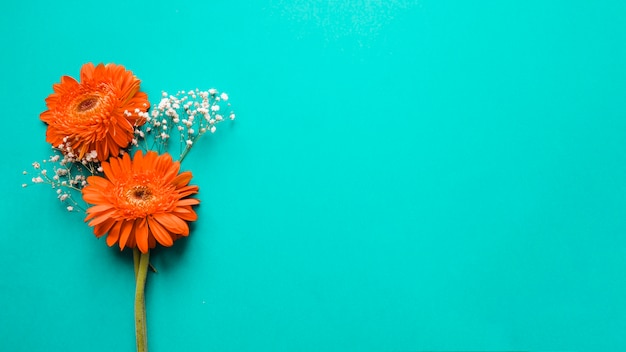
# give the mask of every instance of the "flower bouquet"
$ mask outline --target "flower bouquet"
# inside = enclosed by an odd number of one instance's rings
[[[169,247],[177,240],[190,234],[188,223],[198,219],[194,207],[201,201],[193,197],[198,193],[199,187],[191,184],[192,172],[180,170],[182,162],[199,138],[208,132],[214,133],[217,124],[227,119],[233,120],[235,116],[228,102],[228,95],[214,89],[181,91],[173,95],[163,92],[159,102],[151,107],[146,93],[140,91],[140,80],[130,71],[120,65],[87,63],[80,69],[80,80],[64,75],[59,83],[53,85],[53,93],[46,98],[47,109],[39,117],[47,124],[46,141],[52,145],[52,155],[47,159],[32,164],[36,174],[31,182],[49,184],[68,211],[84,213],[84,219],[98,238],[106,235],[107,246],[119,245],[120,250],[132,248],[136,281],[135,302],[135,320],[137,351],[147,351],[146,316],[144,292],[151,249],[158,245]]]

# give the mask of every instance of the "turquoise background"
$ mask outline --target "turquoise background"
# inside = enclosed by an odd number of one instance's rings
[[[39,113],[46,109],[44,100],[63,74],[77,77],[83,62],[119,62],[135,73],[154,103],[161,92],[214,87],[229,93],[238,120],[220,125],[216,133],[201,141],[185,161],[201,191],[200,217],[189,239],[153,253],[152,262],[160,272],[149,275],[147,292],[150,351],[437,351],[465,350],[626,351],[626,1],[329,1],[269,0],[250,2],[169,1],[47,2],[9,1],[0,12],[2,137],[3,144],[0,252],[0,351],[130,351],[134,350],[133,309],[134,282],[131,256],[97,240],[79,215],[66,213],[48,186],[21,187],[32,162],[50,155]]]

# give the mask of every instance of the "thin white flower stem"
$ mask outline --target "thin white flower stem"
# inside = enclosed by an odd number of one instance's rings
[[[191,149],[191,147],[187,146],[183,152],[180,156],[178,161],[182,164],[182,162],[188,153]]]
[[[139,262],[136,273],[135,313],[135,322],[136,336],[137,352],[147,352],[147,337],[145,299],[145,286],[149,262],[149,250],[148,252],[139,254]],[[137,247],[133,250],[137,251]]]
[[[86,209],[85,209],[75,200],[70,196],[68,198],[74,205],[75,208],[79,210],[79,212],[81,212],[86,213]]]
[[[204,133],[198,133],[197,135],[193,137],[192,141],[192,145],[186,145],[186,146],[183,152],[181,153],[179,158],[178,160],[182,165],[182,162],[187,155],[190,151],[191,149]]]

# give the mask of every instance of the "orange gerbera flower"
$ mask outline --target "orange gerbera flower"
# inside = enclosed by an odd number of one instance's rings
[[[110,158],[108,162],[101,162],[106,177],[92,176],[87,178],[88,185],[82,189],[83,198],[87,203],[94,204],[87,211],[86,221],[93,227],[96,236],[100,237],[107,233],[107,243],[110,247],[117,242],[121,249],[138,247],[141,252],[147,253],[149,248],[154,248],[157,242],[164,246],[172,246],[174,241],[182,236],[186,236],[190,233],[187,221],[194,221],[198,218],[191,206],[199,204],[199,200],[187,197],[198,192],[198,186],[188,185],[192,177],[192,172],[183,172],[179,174],[180,162],[174,162],[169,154],[158,155],[153,151],[147,152],[145,157],[141,151],[137,151],[132,160],[128,154],[118,157]]]
[[[122,66],[114,64],[100,64],[94,67],[93,63],[86,63],[81,69],[79,82],[68,76],[63,76],[60,83],[52,85],[54,92],[46,100],[48,109],[39,116],[48,126],[45,140],[55,147],[63,146],[62,150],[67,151],[71,150],[80,159],[95,150],[99,160],[104,161],[110,156],[118,156],[121,148],[126,148],[132,140],[135,125],[142,125],[146,120],[139,115],[149,109],[148,97],[144,92],[140,92],[140,80]]]

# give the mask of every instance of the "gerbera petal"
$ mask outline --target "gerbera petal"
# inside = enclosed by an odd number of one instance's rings
[[[95,149],[100,160],[107,160],[109,157],[109,150],[107,138],[105,138],[96,145]]]
[[[133,157],[132,164],[132,171],[136,173],[139,173],[143,171],[142,166],[143,168],[143,158],[144,156],[142,151],[141,150],[137,150],[134,155]]]
[[[93,218],[89,223],[88,225],[93,227],[106,221],[109,217],[115,213],[115,209],[110,209],[110,210],[103,212],[97,213],[93,213],[96,215],[92,216],[90,215],[84,220],[87,221],[92,218]]]
[[[110,158],[108,163],[110,166],[111,174],[113,177],[113,178],[123,174],[119,163],[119,159],[117,158]]]
[[[186,198],[188,199],[183,199],[176,202],[176,205],[179,206],[196,205],[200,203],[200,200],[199,200],[195,198]]]
[[[180,166],[180,162],[173,162],[171,155],[167,154],[163,154],[158,157],[155,162],[155,166],[154,167],[155,171],[163,175],[164,182],[168,182],[176,176],[179,170]]]
[[[84,220],[85,222],[93,218],[101,216],[107,216],[112,214],[116,211],[115,210],[111,204],[105,204],[107,203],[98,205],[90,207],[87,211],[86,211],[88,215],[87,216]],[[97,222],[90,223],[91,226],[97,225],[100,221],[95,221]]]
[[[130,220],[126,220],[122,222],[122,226],[120,230],[119,246],[121,250],[123,250],[127,243],[128,239],[132,234],[132,230],[134,225],[134,221]]]
[[[194,186],[186,186],[179,189],[178,190],[180,199],[181,198],[182,198],[198,193],[198,186]]]
[[[135,248],[136,246],[136,237],[134,235],[130,235],[128,239],[125,247],[130,248]]]
[[[151,217],[147,217],[150,232],[159,243],[164,246],[168,247],[173,245],[173,240],[169,232],[159,224],[160,223]]]
[[[98,238],[102,236],[108,232],[113,226],[116,222],[113,218],[108,218],[106,221],[94,227],[94,233]]]
[[[90,152],[89,148],[89,144],[82,144],[79,149],[78,152],[78,158],[81,159],[89,152]]]
[[[123,221],[116,221],[115,223],[109,231],[106,241],[107,245],[110,247],[114,245],[118,240],[120,236],[120,231],[123,224]]]
[[[161,213],[152,215],[155,219],[169,231],[175,234],[187,235],[189,234],[189,230],[188,226],[186,222],[180,218],[170,213]]]
[[[115,182],[116,178],[116,173],[114,173],[111,167],[110,163],[106,162],[102,162],[101,165],[102,168],[104,173],[109,180]]]
[[[89,208],[87,211],[87,214],[89,214],[85,217],[84,222],[86,222],[92,219],[97,216],[97,213],[93,212],[89,212]]]
[[[113,205],[109,204],[98,204],[100,205],[95,205],[91,207],[88,209],[88,213],[99,213],[107,211],[113,208]]]
[[[105,153],[106,157],[111,156],[116,156],[119,152],[120,148],[119,147],[114,140],[112,136],[113,135],[108,134],[106,139],[106,143],[108,147],[108,155],[106,151]]]
[[[154,165],[157,158],[157,153],[155,152],[149,152],[145,154],[145,155],[142,162],[140,162],[139,168],[143,173],[143,171],[152,170],[154,169]]]
[[[110,134],[117,145],[121,147],[125,147],[127,146],[129,141],[128,137],[128,133],[127,133],[121,128],[117,125],[113,125],[111,129]]]
[[[105,80],[110,76],[105,73],[105,66],[103,63],[99,63],[94,69],[92,74],[94,80]]]
[[[177,176],[174,179],[171,183],[176,187],[178,188],[184,186],[186,186],[190,181],[192,177],[192,173],[187,171],[181,173]]]
[[[79,86],[79,83],[73,78],[69,76],[62,76],[61,78],[61,82],[53,85],[53,89],[57,94],[62,95],[71,92]],[[54,97],[58,99],[59,96],[58,95]]]
[[[145,218],[140,218],[135,220],[134,235],[137,247],[139,248],[142,253],[147,253],[149,248],[148,237],[148,227]]]
[[[88,187],[98,188],[104,190],[109,189],[113,186],[111,182],[105,178],[98,176],[88,176],[86,180],[88,184],[87,188]]]
[[[89,81],[91,80],[93,76],[93,72],[95,68],[94,64],[90,62],[83,65],[80,72],[80,78],[81,82]]]
[[[53,115],[50,111],[46,111],[40,114],[40,119],[44,122],[49,124],[50,123],[51,123],[54,118],[54,113]],[[54,134],[57,132],[53,130],[49,130],[49,133],[47,130],[47,133]],[[53,103],[51,102],[46,103],[49,105]]]
[[[182,219],[186,221],[196,221],[198,217],[195,211],[191,210],[190,208],[184,207],[178,207],[174,209],[173,214]]]
[[[120,165],[122,169],[125,173],[130,173],[132,170],[132,165],[130,157],[131,156],[127,153],[125,153],[120,161],[120,159],[117,160],[121,162],[120,163]]]
[[[91,204],[98,204],[105,203],[107,202],[106,198],[100,191],[93,188],[91,188],[87,189],[87,187],[83,189],[83,200],[88,203]]]

